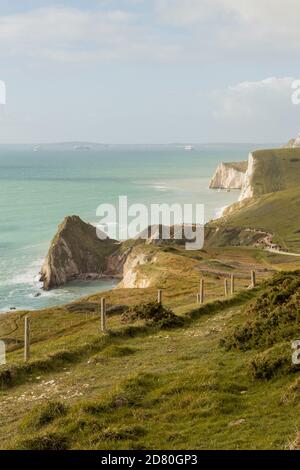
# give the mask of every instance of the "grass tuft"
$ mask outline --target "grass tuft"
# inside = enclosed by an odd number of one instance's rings
[[[35,450],[39,451],[43,450],[50,451],[59,451],[68,449],[68,440],[63,434],[57,433],[49,433],[32,438],[19,441],[16,447],[19,450]]]
[[[32,430],[32,429],[37,430],[51,423],[56,419],[66,415],[68,411],[68,407],[64,404],[58,401],[50,401],[50,402],[40,405],[33,409],[23,420],[20,427],[23,431]]]

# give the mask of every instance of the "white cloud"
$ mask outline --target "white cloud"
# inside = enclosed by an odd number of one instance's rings
[[[293,105],[291,100],[293,91],[291,86],[295,78],[289,77],[280,78],[273,77],[258,81],[253,81],[243,82],[227,88],[223,90],[218,90],[213,93],[214,109],[213,116],[217,124],[222,127],[224,133],[234,134],[235,133],[241,136],[241,140],[247,140],[259,139],[273,141],[280,141],[292,136],[300,130],[300,106]]]
[[[297,43],[300,39],[299,17],[300,13],[300,0],[178,0],[156,0],[156,11],[159,21],[165,24],[192,29],[198,34],[200,26],[207,25],[211,26],[205,32],[210,35],[212,41],[216,41],[222,47],[229,46],[239,48],[252,41],[261,46],[266,45],[274,47],[274,40],[277,48],[287,47],[291,49],[298,47]]]
[[[94,11],[80,10],[75,8],[54,7],[32,10],[26,13],[3,16],[0,16],[0,53],[1,57],[13,54],[18,54],[48,58],[55,60],[98,60],[148,58],[159,60],[172,60],[180,51],[180,47],[161,41],[159,37],[153,34],[148,30],[139,26],[138,18],[133,14],[121,10],[101,11]]]
[[[267,51],[276,54],[280,52],[295,54],[300,40],[300,29],[297,24],[300,13],[300,0],[221,0],[153,0],[150,5],[157,14],[152,16],[151,9],[139,8],[139,4],[143,5],[143,0],[127,0],[123,2],[112,0],[99,0],[99,9],[95,11],[83,9],[62,7],[48,7],[36,9],[23,13],[0,16],[0,58],[10,55],[18,55],[68,61],[107,60],[150,60],[166,62],[181,61],[199,61],[207,59],[225,57],[224,51],[238,51],[243,56],[253,51],[256,59]],[[176,28],[166,29],[165,25],[171,25]]]
[[[236,119],[263,116],[270,113],[274,109],[279,110],[285,108],[291,109],[292,84],[294,80],[292,77],[280,78],[271,77],[260,81],[250,81],[240,83],[234,86],[230,86],[223,90],[218,90],[213,93],[214,100],[216,104],[216,110],[213,112],[215,117]]]
[[[202,23],[212,17],[217,13],[220,8],[219,2],[215,0],[156,0],[155,5],[156,13],[159,20],[164,23],[176,26],[187,26]]]

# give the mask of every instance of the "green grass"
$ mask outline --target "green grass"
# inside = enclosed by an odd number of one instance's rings
[[[292,438],[299,421],[297,410],[300,403],[281,403],[293,382],[287,377],[267,382],[253,379],[249,374],[248,365],[251,355],[239,352],[225,352],[217,346],[220,334],[216,331],[225,320],[234,325],[238,320],[239,308],[235,307],[204,316],[187,329],[169,332],[168,337],[158,334],[151,338],[136,339],[130,343],[139,350],[138,357],[126,358],[127,373],[107,391],[101,389],[71,407],[66,415],[47,424],[37,432],[33,426],[31,438],[19,434],[13,446],[17,448],[48,448],[53,445],[53,439],[66,444],[67,448],[114,449],[164,448],[179,449],[198,449],[284,448]],[[101,365],[102,373],[108,374],[124,366],[123,360],[113,359],[113,363]],[[241,419],[246,421],[239,425],[234,425]]]
[[[14,312],[0,317],[0,325],[4,337],[9,339],[8,365],[0,367],[1,389],[1,416],[0,449],[11,449],[247,449],[285,448],[294,438],[299,425],[300,403],[296,395],[300,388],[295,371],[271,374],[267,371],[278,367],[270,362],[282,355],[280,351],[273,354],[269,349],[226,350],[219,342],[231,336],[237,327],[243,327],[249,316],[249,309],[253,301],[258,300],[266,288],[265,279],[269,278],[273,270],[282,268],[276,257],[251,249],[234,248],[195,253],[193,257],[179,247],[169,252],[157,247],[149,247],[157,256],[157,262],[152,268],[156,284],[147,289],[119,289],[85,298],[68,305],[31,313],[32,339],[31,360],[24,365],[22,354],[23,318],[26,312]],[[170,329],[162,329],[159,322],[149,323],[143,314],[124,324],[124,305],[134,312],[139,311],[141,304],[155,304],[158,286],[164,288],[163,305],[181,319],[181,325]],[[99,308],[101,295],[106,296],[108,308],[113,312],[108,315],[108,334],[100,334]],[[224,280],[233,272],[237,275],[237,295],[224,299]],[[205,306],[196,306],[196,298],[200,278],[205,275]],[[257,268],[260,286],[253,290],[248,290],[250,268]],[[291,352],[288,343],[284,353],[288,358]]]
[[[166,331],[150,329],[134,336],[110,336],[108,347],[75,364],[52,374],[43,374],[38,381],[33,374],[32,380],[2,393],[2,407],[5,417],[0,441],[2,448],[32,449],[247,449],[285,448],[294,437],[299,423],[300,400],[295,396],[299,387],[294,373],[276,377],[268,381],[251,376],[250,365],[258,351],[225,351],[219,341],[247,319],[249,305],[262,291],[258,290],[244,292],[226,301],[212,303],[188,313],[186,322],[183,327]],[[49,381],[51,376],[58,388],[47,390],[49,405],[42,399],[36,402],[30,398],[41,385],[41,380]],[[82,395],[71,398],[75,391],[82,391]],[[6,399],[13,395],[13,403]],[[9,419],[14,416],[13,426]],[[15,429],[12,435],[8,429]],[[73,394],[67,393],[70,388]]]
[[[300,383],[299,368],[292,365],[291,341],[299,338],[300,282],[300,259],[253,248],[257,236],[246,229],[260,229],[274,234],[274,240],[287,249],[300,252],[299,203],[300,149],[253,152],[257,162],[256,170],[255,191],[260,197],[248,202],[234,212],[208,226],[206,250],[188,253],[181,245],[158,246],[128,241],[122,245],[121,250],[131,247],[136,254],[143,253],[150,262],[137,266],[136,279],[150,286],[145,289],[116,289],[81,299],[68,305],[32,312],[13,312],[0,316],[0,336],[7,345],[7,365],[0,367],[0,389],[1,411],[0,449],[53,450],[86,449],[273,449],[300,448]],[[31,358],[27,364],[23,360],[24,317],[28,313],[31,326]],[[106,335],[100,332],[100,299],[106,297],[108,312]],[[235,274],[236,294],[225,298],[223,282]],[[196,302],[200,278],[205,280],[205,304],[200,307]],[[249,290],[251,270],[256,270],[258,287]],[[157,303],[157,289],[163,289],[163,306]],[[103,261],[99,253],[93,253],[100,266]],[[116,248],[114,244],[109,244],[107,254]],[[89,251],[89,238],[83,233]]]
[[[289,273],[279,273],[261,287],[261,293],[249,307],[246,311],[247,321],[236,329],[233,334],[225,343],[228,348],[233,348],[245,350],[256,348],[266,348],[277,344],[281,341],[292,340],[299,331],[300,323],[300,316],[299,312],[300,302],[300,271]]]
[[[245,245],[252,245],[256,242],[259,235],[244,230],[247,228],[265,231],[274,235],[273,239],[274,243],[278,243],[282,248],[292,252],[300,253],[300,213],[299,209],[300,201],[300,188],[294,188],[288,190],[267,194],[258,198],[248,201],[240,206],[237,205],[235,211],[219,220],[212,223],[210,227],[215,227],[219,226],[221,230],[212,238],[212,242],[221,246],[238,244]]]
[[[254,197],[232,205],[230,211],[221,219],[208,224],[206,232],[206,243],[208,247],[225,246],[254,246],[261,236],[247,229],[254,229],[264,231],[273,235],[273,241],[288,251],[300,253],[300,217],[299,213],[300,195],[299,185],[300,175],[300,149],[281,149],[260,150],[252,152],[253,158],[253,172],[248,182],[252,187]]]

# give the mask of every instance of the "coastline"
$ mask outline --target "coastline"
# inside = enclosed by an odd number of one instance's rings
[[[85,179],[78,179],[77,168],[74,174],[62,180],[59,169],[60,160],[55,153],[52,172],[57,172],[57,179],[45,180],[45,173],[41,169],[39,178],[31,182],[30,177],[21,170],[20,177],[25,184],[22,194],[26,210],[21,217],[16,216],[19,226],[8,222],[0,235],[0,312],[7,311],[11,308],[34,310],[64,304],[74,299],[100,291],[104,280],[94,281],[80,281],[81,285],[69,285],[59,290],[48,292],[41,292],[38,280],[38,273],[51,240],[55,233],[57,226],[65,215],[78,213],[83,220],[95,222],[94,212],[99,203],[113,201],[117,193],[129,194],[132,202],[174,203],[179,201],[183,203],[205,203],[207,216],[206,222],[220,216],[219,209],[226,196],[225,204],[229,205],[237,200],[236,193],[218,193],[209,189],[209,183],[215,166],[222,160],[227,159],[228,147],[221,156],[214,150],[212,164],[207,159],[207,151],[186,153],[177,150],[162,152],[147,152],[137,160],[140,152],[135,151],[131,157],[127,152],[116,155],[110,151],[122,167],[125,158],[130,158],[128,175],[114,180],[116,173],[107,167],[106,173],[110,172],[111,176],[100,177],[99,181],[89,174]],[[8,174],[2,189],[6,211],[3,215],[9,222],[13,209],[9,205],[13,195],[20,195],[18,191],[20,184],[19,179],[15,181],[18,165],[22,166],[23,159],[31,161],[32,158],[39,169],[41,159],[48,158],[46,153],[40,155],[19,152],[15,157],[16,167],[13,175]],[[150,175],[147,164],[149,156],[158,163],[153,165],[156,174]],[[72,156],[82,174],[82,156],[79,152]],[[100,175],[104,163],[108,166],[108,161],[104,160],[102,153],[101,160],[96,162]],[[32,195],[38,192],[41,196],[32,206]],[[65,159],[67,169],[70,161],[68,152],[60,157]],[[96,154],[84,154],[84,158],[91,158],[95,165]],[[67,183],[69,194],[64,193]],[[43,295],[36,297],[37,292]],[[241,153],[235,158],[240,159]],[[0,168],[2,155],[0,153]],[[135,177],[140,172],[140,178]]]

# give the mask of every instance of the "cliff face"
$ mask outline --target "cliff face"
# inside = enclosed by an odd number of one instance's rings
[[[111,239],[101,240],[97,237],[96,228],[91,225],[84,222],[77,216],[69,216],[64,219],[63,223],[59,226],[58,231],[52,242],[41,270],[41,279],[44,289],[47,290],[63,285],[67,282],[79,278],[98,278],[102,276],[108,268],[108,258],[119,249],[119,243]]]
[[[132,251],[127,258],[123,268],[123,278],[119,286],[121,288],[145,288],[151,286],[151,276],[145,274],[141,268],[144,265],[151,263],[155,263],[155,255],[143,250],[142,247],[136,247]]]
[[[163,240],[161,232],[163,226],[154,226],[152,236],[150,227],[143,232],[136,240],[130,240],[121,243],[110,239],[100,240],[97,236],[95,227],[82,221],[77,215],[65,218],[52,242],[41,271],[41,279],[45,290],[47,290],[61,286],[74,279],[96,279],[105,276],[112,276],[122,279],[118,287],[129,288],[142,288],[149,287],[153,282],[153,276],[144,265],[155,265],[157,261],[157,254],[153,253],[152,245],[180,244],[185,243],[185,239],[179,240],[177,235],[183,227],[171,226],[171,240]]]
[[[247,170],[247,161],[243,162],[222,163],[217,167],[210,184],[210,189],[241,189],[244,183],[246,170]]]
[[[242,201],[248,198],[259,197],[265,194],[281,191],[299,186],[300,176],[300,149],[296,148],[280,149],[261,150],[249,154],[248,166],[239,201]]]
[[[254,183],[253,185],[255,172],[254,167],[254,158],[252,153],[250,153],[249,156],[248,161],[248,165],[247,169],[241,189],[241,193],[239,199],[239,201],[243,201],[245,199],[250,198],[254,196]]]

